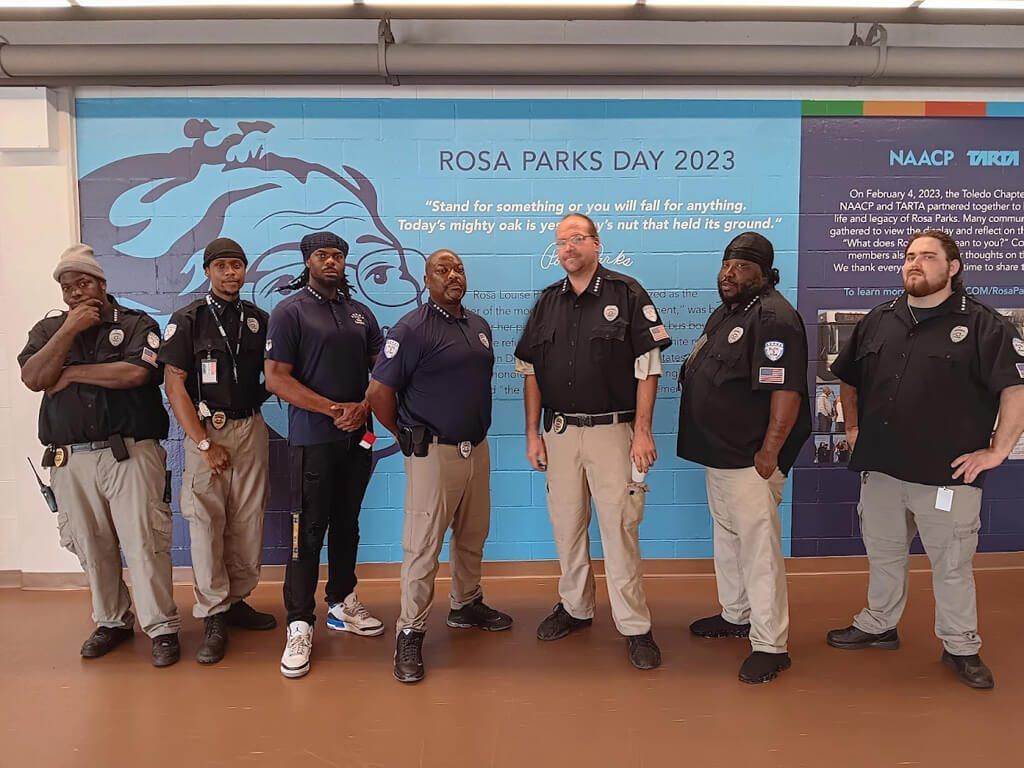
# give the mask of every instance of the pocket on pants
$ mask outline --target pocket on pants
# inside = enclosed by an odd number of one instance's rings
[[[953,533],[952,552],[953,568],[958,569],[971,562],[978,546],[978,535],[981,526],[980,519],[971,523],[960,525],[954,525]]]
[[[59,509],[57,515],[57,521],[60,545],[69,551],[73,554],[78,555],[74,543],[70,521],[66,512]]]
[[[636,530],[643,519],[645,504],[645,493],[641,491],[636,491],[631,494],[627,492],[625,503],[623,508],[622,521],[623,528],[627,530]]]
[[[150,550],[155,554],[165,554],[171,551],[172,539],[172,514],[169,506],[162,503],[150,507]]]

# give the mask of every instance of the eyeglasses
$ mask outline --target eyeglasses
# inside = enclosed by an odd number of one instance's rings
[[[570,244],[575,247],[577,247],[583,243],[587,239],[592,238],[596,239],[597,235],[575,235],[570,238],[557,240],[553,244],[556,250],[563,250],[566,246]]]

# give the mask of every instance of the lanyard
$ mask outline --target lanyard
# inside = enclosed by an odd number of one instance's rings
[[[244,307],[239,302],[239,318],[238,337],[233,350],[230,341],[220,318],[213,305],[213,299],[208,293],[206,299],[207,305],[222,338],[232,363],[233,380],[236,385],[238,382],[238,377],[237,360],[240,355],[240,347],[243,333],[245,326]]]

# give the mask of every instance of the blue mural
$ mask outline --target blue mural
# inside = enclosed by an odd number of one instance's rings
[[[702,470],[675,459],[676,371],[718,300],[714,281],[723,247],[739,230],[758,229],[774,240],[784,291],[796,303],[801,107],[800,102],[717,101],[304,99],[81,99],[77,103],[78,157],[83,240],[94,246],[108,273],[111,291],[165,323],[171,312],[206,290],[200,256],[207,242],[223,234],[239,241],[250,255],[247,295],[269,311],[302,265],[297,243],[308,230],[331,229],[350,241],[349,276],[358,297],[370,305],[385,328],[423,300],[424,253],[451,247],[465,259],[469,283],[467,305],[486,316],[493,328],[497,361],[494,384],[492,532],[485,555],[490,559],[553,558],[555,553],[545,506],[543,476],[530,470],[523,456],[521,382],[513,372],[512,351],[536,292],[562,275],[550,247],[554,226],[564,213],[582,210],[598,222],[607,266],[634,275],[650,290],[673,337],[654,421],[660,460],[648,478],[651,489],[640,539],[647,557],[705,557],[712,553]],[[362,517],[362,561],[399,561],[404,477],[392,441],[382,438]],[[267,518],[267,562],[282,562],[287,550],[287,513],[293,501],[284,458],[285,410],[272,399],[264,412],[276,435],[272,448],[273,495]],[[176,562],[187,562],[187,525],[175,526]],[[788,501],[782,508],[785,546],[789,553],[790,509]],[[180,446],[168,445],[173,469],[180,470]],[[601,554],[595,525],[594,555]]]

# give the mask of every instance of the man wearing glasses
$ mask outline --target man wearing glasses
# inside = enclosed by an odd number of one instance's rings
[[[326,533],[328,540],[327,627],[364,636],[380,635],[385,627],[357,600],[355,567],[359,536],[358,517],[371,470],[371,441],[366,439],[369,410],[364,397],[370,371],[383,344],[377,320],[366,305],[352,299],[344,270],[349,244],[331,232],[307,234],[300,243],[308,281],[302,289],[280,303],[271,314],[266,348],[265,374],[267,389],[289,403],[289,441],[294,471],[301,471],[301,510],[293,519],[292,555],[285,570],[284,597],[288,623],[287,642],[280,666],[283,676],[297,679],[309,671],[320,555]]]
[[[592,499],[596,506],[605,560],[605,570],[613,618],[619,632],[626,637],[629,661],[640,670],[660,666],[661,653],[653,638],[640,567],[638,532],[644,509],[644,476],[657,458],[652,432],[652,418],[661,366],[660,352],[672,343],[649,294],[634,278],[608,270],[599,264],[601,245],[594,222],[586,216],[570,213],[557,225],[555,249],[567,277],[544,290],[533,308],[515,352],[517,371],[524,375],[527,456],[533,468],[547,473],[547,500],[560,562],[559,602],[537,630],[539,640],[555,641],[593,622],[595,588],[588,532]]]
[[[366,395],[380,423],[396,436],[405,457],[406,491],[401,578],[402,604],[398,623],[393,675],[401,682],[413,683],[423,679],[422,645],[432,600],[439,556],[447,529],[451,528],[450,554],[451,580],[449,627],[499,631],[511,628],[512,618],[484,604],[480,582],[482,555],[490,524],[490,455],[486,437],[491,421],[491,379],[494,362],[491,328],[485,319],[461,306],[467,288],[464,265],[455,253],[447,249],[434,252],[427,261],[425,279],[430,302],[406,315],[390,331]]]

